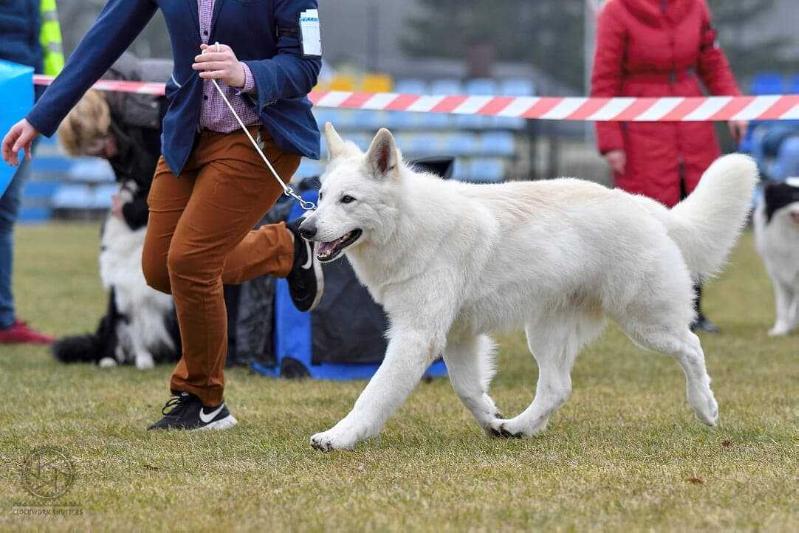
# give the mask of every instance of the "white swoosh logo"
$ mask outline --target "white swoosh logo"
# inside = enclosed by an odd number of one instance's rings
[[[312,267],[313,261],[313,255],[311,246],[309,242],[304,239],[303,240],[306,246],[306,250],[307,260],[305,264],[300,268],[304,269],[308,269]]]
[[[200,418],[203,423],[208,424],[221,412],[224,407],[224,402],[216,410],[211,413],[207,415],[204,412],[204,408],[201,408],[199,415]]]

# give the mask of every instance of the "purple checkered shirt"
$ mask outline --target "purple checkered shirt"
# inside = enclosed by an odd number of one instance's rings
[[[222,133],[229,133],[240,128],[238,123],[210,80],[204,80],[203,97],[200,119],[200,128]],[[241,94],[254,92],[255,84],[252,74],[248,66],[242,62],[245,74],[245,86],[240,89],[234,89],[219,81],[220,88],[225,91],[228,99],[246,126],[255,125],[261,123],[254,106],[247,101]],[[215,0],[198,0],[199,12],[200,34],[203,43],[207,44],[211,29]]]

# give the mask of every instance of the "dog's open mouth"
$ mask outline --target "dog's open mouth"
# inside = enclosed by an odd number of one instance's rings
[[[348,247],[356,242],[362,234],[362,230],[356,229],[333,241],[327,242],[320,242],[317,251],[317,258],[322,262],[329,262],[335,259]]]

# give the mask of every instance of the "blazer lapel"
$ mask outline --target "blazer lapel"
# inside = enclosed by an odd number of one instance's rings
[[[194,22],[195,29],[198,36],[199,36],[199,11],[198,0],[186,0],[187,5],[191,15],[191,17]]]
[[[214,37],[214,32],[217,20],[218,20],[218,16],[222,7],[226,0],[215,0],[213,13],[211,25],[211,39],[215,38]]]

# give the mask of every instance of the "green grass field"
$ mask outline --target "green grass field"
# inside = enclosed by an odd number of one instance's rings
[[[703,339],[721,415],[721,426],[711,431],[695,420],[684,399],[684,380],[678,365],[669,358],[637,349],[613,327],[580,355],[574,373],[574,394],[543,436],[528,440],[498,440],[483,436],[445,381],[422,384],[378,439],[359,445],[355,452],[326,454],[310,449],[308,436],[330,426],[349,410],[364,383],[286,382],[257,377],[243,370],[229,371],[227,402],[241,423],[233,430],[219,434],[149,433],[143,429],[158,416],[167,395],[168,367],[149,372],[56,364],[44,348],[0,347],[0,529],[113,530],[259,530],[263,531],[604,529],[653,530],[744,529],[799,530],[799,336],[772,340],[765,334],[774,316],[770,284],[746,234],[725,274],[707,288],[706,309],[724,333]],[[97,225],[50,225],[19,230],[16,287],[20,315],[45,330],[61,335],[92,330],[105,305],[97,274]],[[505,414],[519,413],[532,399],[537,371],[520,334],[501,339],[500,367],[492,390]],[[45,445],[61,446],[71,457],[78,476],[69,493],[51,502],[29,495],[23,487],[21,469],[32,448]],[[53,513],[69,505],[73,516],[19,514],[27,509]]]

